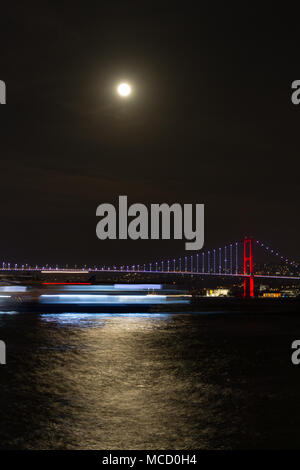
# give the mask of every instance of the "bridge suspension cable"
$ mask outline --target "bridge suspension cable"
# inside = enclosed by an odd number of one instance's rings
[[[279,258],[279,259],[287,264],[288,264],[295,267],[299,267],[299,263],[298,263],[294,260],[289,259],[289,258],[284,256],[280,254],[279,250],[274,249],[265,243],[261,241],[257,240],[255,240],[255,243],[262,248],[267,252]]]
[[[221,247],[212,249],[181,257],[146,263],[148,264],[133,265],[128,269],[131,271],[137,270],[139,273],[142,269],[140,268],[143,266],[143,271],[146,272],[146,266],[149,266],[148,272],[171,272],[186,273],[190,274],[195,273],[199,274],[224,275],[234,275],[234,265],[235,267],[235,274],[238,275],[243,273],[242,266],[239,266],[239,252],[242,242],[233,242]],[[121,267],[120,270],[128,270]]]

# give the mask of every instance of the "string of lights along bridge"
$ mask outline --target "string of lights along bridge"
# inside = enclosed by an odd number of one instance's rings
[[[244,295],[252,297],[254,290],[254,278],[280,278],[300,280],[299,272],[285,275],[264,273],[264,271],[254,272],[253,248],[254,245],[261,248],[268,254],[276,258],[280,263],[296,271],[299,267],[299,263],[286,257],[281,255],[278,250],[272,248],[262,241],[256,240],[251,237],[245,237],[244,240],[230,243],[224,246],[184,256],[162,260],[157,260],[141,264],[104,266],[89,266],[77,267],[71,268],[67,265],[63,267],[58,265],[53,266],[46,264],[42,266],[38,265],[21,264],[21,265],[3,262],[0,271],[37,271],[43,273],[63,273],[78,274],[98,272],[120,272],[131,273],[176,274],[199,276],[225,276],[240,277],[244,278]]]

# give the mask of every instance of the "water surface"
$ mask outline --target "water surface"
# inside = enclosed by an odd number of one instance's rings
[[[7,364],[0,367],[0,445],[2,449],[187,449],[272,448],[300,447],[300,368],[291,364],[291,342],[300,336],[300,318],[296,315],[262,315],[220,313],[182,314],[88,314],[80,313],[52,314],[20,313],[9,311],[0,313],[0,338],[7,343]]]

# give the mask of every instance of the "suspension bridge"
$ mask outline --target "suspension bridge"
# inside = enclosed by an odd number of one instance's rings
[[[299,263],[284,256],[264,242],[246,236],[243,240],[230,243],[224,246],[208,250],[185,256],[158,261],[152,261],[147,263],[130,265],[95,266],[85,266],[71,268],[67,265],[63,267],[58,265],[53,266],[46,264],[42,266],[38,265],[21,264],[21,265],[3,262],[0,268],[0,272],[8,272],[12,273],[23,272],[29,273],[36,272],[43,274],[91,274],[100,272],[107,273],[138,273],[167,275],[204,276],[214,276],[238,278],[242,278],[244,286],[244,297],[254,297],[254,286],[255,278],[262,279],[283,279],[300,281]],[[254,258],[254,246],[261,249],[278,261],[281,265],[283,269],[274,273],[265,272],[261,269],[255,269]]]

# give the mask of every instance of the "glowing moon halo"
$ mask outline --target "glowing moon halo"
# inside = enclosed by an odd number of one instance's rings
[[[125,83],[122,83],[118,85],[117,90],[119,95],[123,97],[126,97],[130,95],[131,93],[131,86],[129,84]]]

